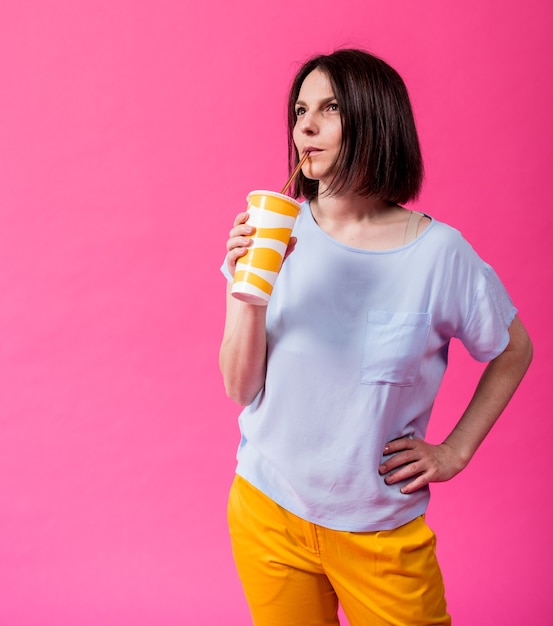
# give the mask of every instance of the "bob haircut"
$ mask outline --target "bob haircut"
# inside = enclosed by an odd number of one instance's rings
[[[342,129],[342,145],[336,163],[336,171],[327,192],[334,194],[347,190],[363,196],[372,196],[394,204],[407,202],[416,198],[420,192],[423,176],[423,163],[413,113],[406,86],[397,72],[381,59],[361,50],[351,49],[340,49],[329,55],[320,55],[309,60],[300,68],[291,85],[288,101],[288,149],[290,172],[298,162],[299,156],[293,140],[293,130],[296,123],[296,104],[302,84],[307,76],[316,69],[325,73],[330,81],[340,110]],[[310,200],[318,195],[318,181],[309,179],[300,172],[296,179],[292,192],[294,199],[302,196]]]

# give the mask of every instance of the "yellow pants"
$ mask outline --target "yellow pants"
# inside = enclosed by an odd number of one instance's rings
[[[446,611],[442,576],[435,556],[435,537],[422,516],[399,528],[389,531],[355,533],[331,530],[308,522],[288,512],[240,477],[236,475],[229,497],[229,525],[234,557],[255,626],[339,626],[337,614],[339,601],[352,626],[448,626],[452,623]]]

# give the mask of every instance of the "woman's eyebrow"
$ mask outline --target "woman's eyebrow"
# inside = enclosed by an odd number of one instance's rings
[[[331,96],[323,99],[319,101],[319,105],[323,105],[323,106],[332,102],[336,100],[336,97],[333,95]],[[297,100],[295,104],[296,106],[300,105],[302,106],[306,106],[305,102],[301,100]]]

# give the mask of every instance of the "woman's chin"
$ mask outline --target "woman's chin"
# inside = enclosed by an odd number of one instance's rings
[[[315,180],[320,182],[324,179],[329,177],[327,170],[323,170],[320,168],[315,168],[312,166],[307,168],[302,169],[302,172],[305,177],[310,180]]]

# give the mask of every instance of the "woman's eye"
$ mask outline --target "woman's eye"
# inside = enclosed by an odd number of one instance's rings
[[[297,107],[296,110],[296,115],[297,117],[304,114],[305,112],[305,108],[303,107]]]
[[[333,111],[339,111],[339,107],[337,103],[335,102],[328,104],[328,110]]]

